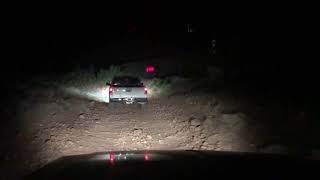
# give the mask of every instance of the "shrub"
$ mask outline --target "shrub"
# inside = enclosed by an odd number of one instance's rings
[[[127,74],[122,71],[121,71],[120,67],[116,66],[110,66],[110,68],[108,70],[102,69],[99,70],[96,75],[96,79],[98,83],[103,83],[103,85],[104,85],[106,81],[111,81],[111,79],[115,76],[117,76]]]
[[[64,76],[58,81],[54,82],[54,85],[66,92],[78,96],[83,97],[94,100],[105,102],[108,100],[106,90],[106,82],[111,80],[114,76],[122,75],[126,74],[117,66],[110,66],[109,69],[96,69],[92,66],[91,68],[87,69],[81,69],[79,68],[69,73]]]
[[[119,66],[111,66],[107,69],[97,69],[92,66],[88,69],[84,69],[78,68],[74,71],[70,72],[54,81],[44,81],[50,83],[45,85],[57,87],[68,93],[69,93],[83,97],[88,97],[91,99],[99,99],[106,98],[101,96],[105,93],[104,91],[106,87],[106,82],[110,81],[114,76],[127,75],[132,75],[132,71],[126,71],[122,70]],[[159,97],[168,96],[173,90],[171,84],[175,84],[177,80],[168,78],[164,79],[160,78],[156,78],[152,79],[142,79],[143,83],[148,87],[150,97]],[[42,84],[43,80],[36,80]]]
[[[102,69],[96,70],[92,67],[86,70],[80,69],[78,69],[74,71],[69,73],[65,76],[64,76],[62,81],[58,82],[61,86],[66,87],[87,88],[100,87],[104,86],[107,81],[111,81],[111,79],[115,76],[120,75],[124,75],[125,73],[121,71],[120,67],[116,66],[110,66],[109,69]]]
[[[149,93],[151,97],[157,97],[169,95],[171,87],[171,86],[170,82],[166,79],[164,79],[154,78],[156,79],[146,80],[145,83],[148,88],[150,93]]]

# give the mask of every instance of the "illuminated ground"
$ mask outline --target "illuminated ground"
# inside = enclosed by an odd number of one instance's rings
[[[11,133],[3,142],[9,142],[8,150],[4,155],[4,160],[0,165],[4,172],[8,173],[8,177],[14,177],[26,174],[60,157],[64,156],[109,151],[134,150],[206,150],[246,152],[252,151],[278,153],[289,153],[288,146],[296,151],[297,146],[302,146],[308,132],[299,119],[293,120],[282,116],[284,111],[277,101],[262,99],[263,104],[252,101],[247,97],[226,90],[218,91],[216,86],[212,89],[206,85],[206,81],[192,81],[179,77],[172,77],[170,86],[166,86],[160,83],[152,83],[152,80],[143,82],[149,89],[149,104],[141,108],[136,105],[127,105],[123,104],[113,105],[107,103],[108,91],[107,86],[86,86],[82,88],[70,86],[63,87],[47,86],[30,86],[33,88],[23,88],[25,96],[18,100],[16,113],[10,127],[7,131]]]
[[[32,103],[28,101],[23,102],[21,106],[21,130],[16,137],[14,154],[9,156],[11,165],[19,168],[21,172],[27,172],[34,169],[62,156],[70,155],[105,151],[128,150],[143,150],[147,149],[158,150],[191,149],[199,149],[233,151],[255,151],[256,148],[253,142],[255,137],[253,129],[248,129],[246,117],[243,113],[239,112],[231,114],[222,114],[223,103],[213,96],[203,94],[191,96],[178,95],[163,99],[152,99],[146,107],[142,108],[132,105],[126,105],[110,106],[105,103],[72,97],[64,98],[59,98],[55,95]]]

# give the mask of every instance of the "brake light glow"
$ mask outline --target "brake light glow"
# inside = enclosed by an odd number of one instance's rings
[[[147,161],[149,160],[149,156],[148,153],[145,153],[144,156],[144,160]]]
[[[109,161],[110,163],[114,163],[115,159],[115,154],[114,153],[110,153],[109,156]]]
[[[113,91],[113,88],[111,87],[109,87],[109,95],[112,95]]]
[[[144,87],[144,94],[147,94],[148,92],[148,88],[146,87]]]

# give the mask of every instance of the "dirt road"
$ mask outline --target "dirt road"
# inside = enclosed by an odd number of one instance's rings
[[[256,151],[250,142],[254,135],[249,133],[245,115],[241,113],[227,114],[222,114],[221,109],[222,105],[213,97],[209,95],[195,96],[184,96],[180,95],[164,99],[153,99],[143,108],[133,105],[118,105],[114,107],[107,104],[73,97],[65,98],[44,98],[34,102],[26,101],[21,103],[20,122],[19,131],[15,138],[15,143],[13,146],[13,151],[7,155],[8,162],[13,169],[19,169],[22,174],[29,172],[53,160],[63,156],[106,151],[133,150],[164,150],[187,149],[200,149],[234,151]]]

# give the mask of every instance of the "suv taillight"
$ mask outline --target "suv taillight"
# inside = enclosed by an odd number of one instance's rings
[[[144,87],[144,94],[147,94],[148,92],[148,88],[146,87]]]
[[[109,95],[112,95],[113,91],[113,88],[111,87],[109,87]]]

